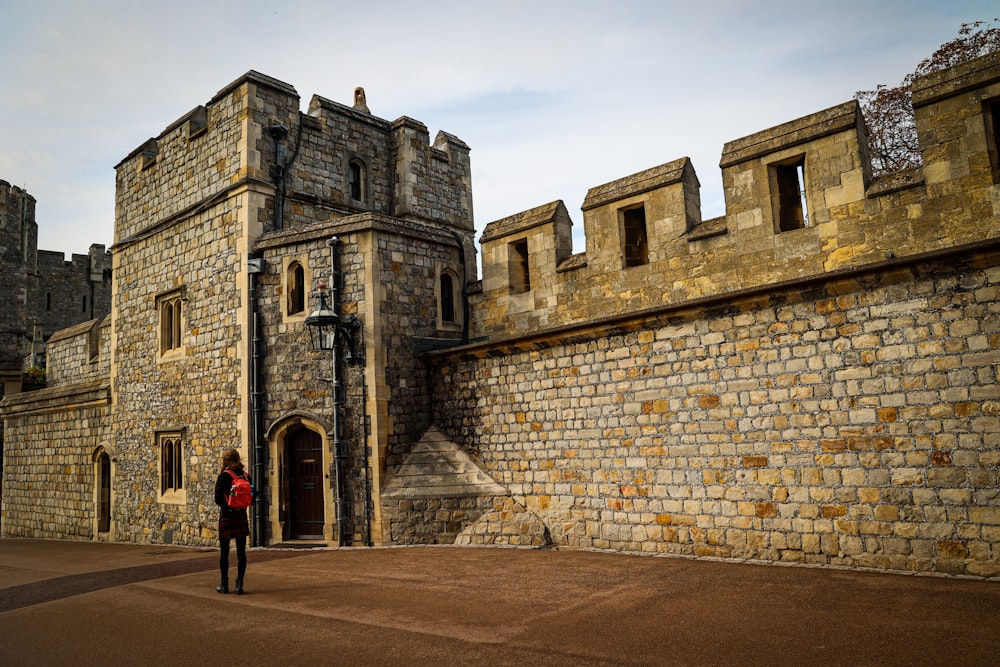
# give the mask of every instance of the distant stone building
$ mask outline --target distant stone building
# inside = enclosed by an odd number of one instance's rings
[[[0,180],[0,396],[21,391],[22,374],[32,366],[45,366],[45,341],[56,331],[81,322],[103,317],[110,313],[111,279],[111,258],[104,246],[93,244],[86,255],[73,254],[70,261],[66,261],[63,253],[37,249],[37,224],[35,218],[35,199],[22,189]]]
[[[35,199],[24,190],[0,179],[0,397],[35,388],[44,383],[44,376],[36,372],[45,367],[46,343],[53,333],[75,324],[110,314],[111,278],[111,256],[102,245],[92,244],[87,255],[74,254],[68,262],[63,253],[37,249],[37,224],[35,218]],[[2,494],[3,426],[0,422],[0,498]]]
[[[304,114],[292,86],[250,71],[118,163],[112,315],[58,333],[48,343],[51,387],[0,402],[6,429],[2,534],[196,545],[214,542],[216,514],[211,495],[221,450],[235,446],[245,454],[261,494],[253,509],[254,543],[350,545],[434,543],[549,545],[998,576],[1000,548],[1000,53],[918,79],[913,94],[924,167],[877,180],[871,177],[864,120],[853,101],[729,143],[721,156],[727,215],[702,221],[698,178],[686,157],[592,189],[582,207],[587,250],[572,254],[569,213],[561,200],[488,224],[481,238],[483,277],[477,280],[468,146],[443,131],[431,142],[425,125],[405,117],[389,122],[372,115],[360,89],[352,107],[314,96]],[[309,340],[322,324],[335,324],[332,351],[315,351]]]

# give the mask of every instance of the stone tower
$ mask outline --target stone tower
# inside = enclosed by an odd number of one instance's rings
[[[22,371],[31,333],[30,303],[37,272],[37,225],[35,221],[35,199],[23,189],[0,179],[0,296],[0,376],[0,396],[20,391]]]
[[[305,114],[293,86],[251,71],[147,141],[118,164],[111,343],[112,448],[117,454],[113,502],[129,520],[118,523],[117,539],[207,542],[214,539],[215,508],[211,500],[221,451],[239,448],[263,492],[254,508],[255,540],[273,543],[292,538],[343,544],[382,542],[375,496],[389,452],[429,424],[423,371],[411,352],[414,337],[461,338],[464,286],[475,279],[469,148],[443,131],[432,144],[426,126],[410,118],[386,121],[371,114],[361,92],[351,107],[314,95]],[[334,391],[320,379],[331,377],[330,356],[311,350],[306,315],[315,308],[317,287],[331,296],[337,314],[356,323],[352,360],[335,359],[340,378]],[[442,320],[437,300],[444,284],[448,308]],[[331,277],[333,261],[340,262],[340,275]]]

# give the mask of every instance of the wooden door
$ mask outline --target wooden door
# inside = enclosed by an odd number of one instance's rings
[[[307,429],[301,429],[291,436],[288,442],[288,463],[291,539],[322,539],[325,517],[324,484],[322,446],[322,440],[319,434]]]

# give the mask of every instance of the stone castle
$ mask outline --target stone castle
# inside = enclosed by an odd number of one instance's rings
[[[852,101],[726,144],[721,161],[727,214],[703,221],[695,165],[682,158],[589,190],[582,207],[587,250],[572,254],[570,214],[560,200],[488,224],[481,238],[483,276],[477,280],[469,146],[406,116],[390,122],[372,115],[360,88],[351,106],[314,96],[304,114],[295,88],[255,72],[245,74],[118,163],[111,314],[53,335],[48,346],[49,388],[4,398],[3,535],[205,545],[214,543],[217,512],[211,496],[223,449],[241,449],[261,492],[252,510],[253,543],[347,546],[442,543],[555,546],[1000,576],[1000,52],[916,80],[913,96],[924,166],[873,179],[864,120]]]
[[[45,367],[45,343],[55,332],[79,323],[106,316],[110,311],[111,281],[111,257],[102,244],[92,244],[87,255],[73,254],[70,261],[66,261],[63,253],[37,249],[37,223],[35,219],[35,198],[22,189],[0,179],[0,308],[0,397],[21,391],[24,372],[34,366]]]

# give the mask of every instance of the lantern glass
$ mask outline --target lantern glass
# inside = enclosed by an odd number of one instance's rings
[[[305,322],[309,329],[312,346],[315,351],[330,351],[334,349],[337,329],[340,323],[340,318],[328,308],[326,294],[322,291],[318,296],[320,301],[319,306],[306,318]]]

